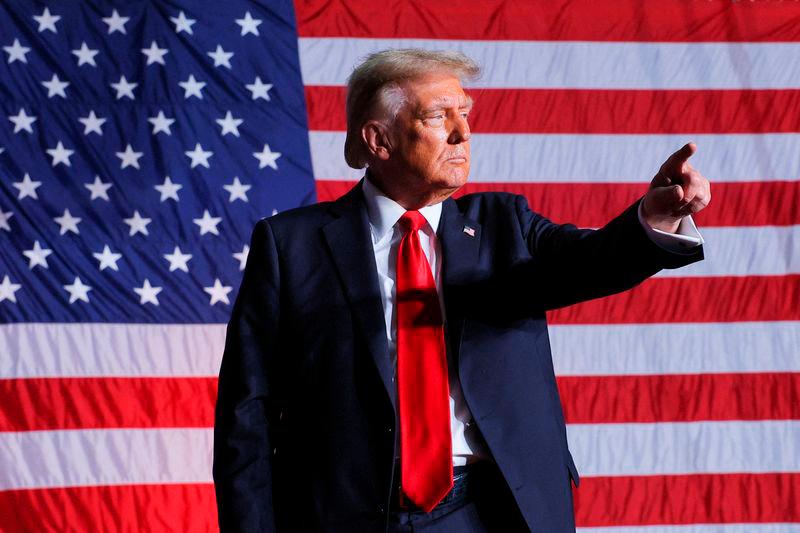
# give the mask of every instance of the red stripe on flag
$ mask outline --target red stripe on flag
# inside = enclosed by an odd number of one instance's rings
[[[800,373],[745,373],[740,374],[710,374],[631,376],[561,376],[558,380],[567,423],[627,423],[714,420],[800,420]],[[10,398],[0,416],[0,431],[16,431],[109,428],[213,427],[216,378],[127,379],[113,378],[37,378],[6,380],[0,389],[0,397]]]
[[[489,183],[471,182],[466,184],[454,197],[470,193],[493,191],[507,192],[526,196],[532,209],[558,222],[570,222],[582,227],[601,227],[647,191],[647,184],[625,183]],[[776,226],[800,224],[800,181],[768,181],[762,182],[712,183],[712,201],[708,208],[693,217],[702,231],[702,227],[747,226],[771,225]],[[331,201],[346,193],[356,183],[351,181],[316,180],[318,201]]]
[[[557,378],[567,423],[575,424],[598,423],[615,423],[684,422],[708,420],[800,420],[800,373],[744,373],[738,374],[708,374],[629,376],[564,376]]]
[[[548,2],[476,2],[468,0],[455,0],[448,2],[422,2],[354,0],[340,1],[320,0],[294,1],[300,37],[400,38],[490,40],[522,40],[696,42],[711,41],[800,41],[800,5],[796,2],[740,2],[663,0],[653,5],[644,4],[639,0],[598,1],[590,0],[552,0]]]
[[[581,527],[624,526],[665,524],[784,523],[800,522],[800,473],[791,473],[743,474],[721,474],[652,476],[582,477],[580,488],[574,490],[576,526]],[[754,525],[752,531],[759,531]]]
[[[115,377],[81,378],[41,378],[0,380],[0,398],[6,398],[0,414],[0,431],[22,431],[56,429],[187,427],[212,427],[214,423],[214,403],[216,399],[217,379],[188,377],[172,378],[121,378]]]
[[[574,491],[576,523],[580,527],[600,527],[605,526],[708,523],[787,523],[800,522],[800,474],[782,473],[763,474],[724,474],[657,476],[584,477],[580,488]],[[173,485],[142,485],[83,487],[6,491],[0,492],[0,516],[4,516],[3,531],[10,533],[37,531],[217,531],[216,508],[213,484],[177,484]]]
[[[44,378],[0,380],[0,397],[11,398],[0,412],[0,431],[13,431],[115,427],[212,427],[216,378],[111,378]],[[570,387],[578,392],[564,392],[569,422],[636,421],[653,419],[796,418],[798,401],[789,401],[780,407],[771,403],[774,393],[758,397],[757,390],[781,390],[781,397],[798,398],[797,376],[744,375],[732,377],[703,377],[581,378],[603,380],[592,385]],[[649,280],[630,292],[577,305],[550,313],[551,323],[723,322],[758,320],[800,320],[800,275],[704,278],[659,278]],[[692,398],[694,407],[677,413],[673,400],[680,397]],[[649,403],[640,401],[651,391],[657,391],[666,386],[670,392]],[[605,402],[597,401],[600,393],[617,395]],[[604,405],[615,406],[615,411],[602,412]],[[720,399],[735,397],[726,407]],[[560,383],[572,384],[572,378],[561,378]],[[698,402],[698,398],[709,399],[709,403]],[[652,302],[666,302],[657,308]]]
[[[791,132],[800,132],[800,90],[666,90],[474,89],[468,91],[477,103],[470,116],[471,129],[477,133],[584,133],[588,134],[621,133],[636,134],[681,133],[701,134]],[[321,131],[346,131],[345,88],[336,86],[306,86],[305,91],[310,130]]]
[[[713,322],[770,321],[800,320],[800,274],[781,276],[704,277],[680,278],[651,278],[629,291],[563,308],[548,313],[549,324],[593,324]]]
[[[80,487],[0,491],[0,530],[6,533],[85,531],[158,531],[203,532],[218,531],[215,494],[212,484],[167,484],[161,485],[133,485]]]

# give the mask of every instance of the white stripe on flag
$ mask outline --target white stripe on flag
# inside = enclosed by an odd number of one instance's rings
[[[800,180],[800,133],[774,133],[770,134],[730,134],[726,135],[698,134],[641,135],[633,134],[472,134],[472,154],[471,181],[486,183],[505,182],[648,183],[668,156],[690,140],[696,142],[699,151],[691,158],[691,163],[713,181],[734,182],[749,181]],[[310,131],[309,136],[314,177],[321,180],[360,179],[365,171],[349,168],[343,159],[344,132]]]
[[[497,88],[662,89],[779,89],[800,87],[800,43],[691,43],[500,41],[476,41],[405,39],[301,38],[298,44],[303,81],[307,85],[344,85],[353,68],[368,54],[391,48],[416,48],[461,51],[482,65],[483,73],[471,86]]]
[[[616,375],[638,375],[751,372],[800,372],[800,322],[779,322],[641,324],[619,325],[550,325],[549,330],[556,374],[565,376]]]
[[[800,322],[781,322],[567,325],[550,325],[549,330],[557,375],[636,375],[743,372],[800,372]],[[192,325],[178,324],[165,325],[80,323],[76,324],[0,324],[0,378],[12,379],[46,377],[205,377],[217,375],[223,351],[225,324]]]
[[[664,269],[657,275],[660,277],[729,276],[768,275],[783,275],[800,273],[800,246],[795,245],[800,242],[800,226],[752,226],[699,228],[705,240],[704,251],[705,256],[704,260],[679,269]]]
[[[0,433],[0,490],[79,486],[160,483],[207,483],[212,481],[211,467],[212,463],[213,430],[182,428],[178,429],[115,429],[15,432]]]
[[[64,377],[159,376],[171,377],[190,376],[218,376],[224,346],[225,324],[116,324],[94,323],[17,323],[0,325],[0,378]]]
[[[800,472],[800,421],[734,421],[716,422],[605,424],[568,424],[567,429],[570,448],[580,474],[584,476],[659,475],[710,473],[733,473]]]
[[[17,432],[0,433],[0,490],[75,486],[158,483],[207,483],[211,481],[212,429],[108,429]],[[570,445],[580,472],[585,476],[654,475],[671,474],[800,471],[800,421],[736,422],[567,425]]]

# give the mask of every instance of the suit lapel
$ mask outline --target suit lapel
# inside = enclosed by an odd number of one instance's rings
[[[482,233],[480,224],[461,214],[455,201],[450,198],[444,202],[438,235],[440,239],[443,258],[442,267],[442,285],[444,292],[445,307],[447,318],[449,342],[455,356],[459,355],[464,322],[463,309],[464,309],[463,298],[468,297],[465,290],[475,274],[478,262]]]
[[[393,368],[389,356],[383,309],[365,202],[360,181],[351,191],[333,204],[331,210],[337,218],[323,227],[323,233],[328,245],[356,321],[364,333],[368,348],[393,407],[396,401],[396,391],[392,380]]]

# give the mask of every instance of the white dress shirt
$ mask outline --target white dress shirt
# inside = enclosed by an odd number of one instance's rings
[[[363,181],[363,191],[367,206],[371,237],[376,263],[390,356],[394,366],[393,383],[396,377],[397,335],[395,310],[396,294],[396,271],[397,251],[403,233],[396,224],[407,210],[388,197],[366,178]],[[488,449],[473,420],[465,401],[452,357],[448,350],[448,362],[453,466],[461,466],[490,456]],[[441,246],[436,234],[442,213],[442,204],[438,203],[418,209],[427,222],[418,232],[420,243],[431,267],[442,310],[442,316],[445,317],[441,283],[441,271],[442,257]],[[690,217],[683,218],[676,236],[652,228],[642,220],[640,205],[639,219],[652,240],[660,246],[679,253],[701,244],[703,240]]]

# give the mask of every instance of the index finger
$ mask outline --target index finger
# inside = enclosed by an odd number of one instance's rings
[[[693,142],[689,142],[683,146],[669,157],[664,164],[665,167],[672,167],[676,168],[680,171],[683,164],[697,151],[697,145]]]

